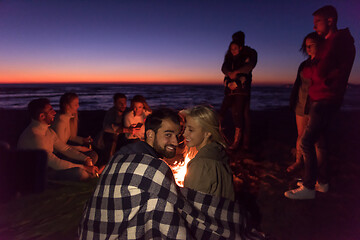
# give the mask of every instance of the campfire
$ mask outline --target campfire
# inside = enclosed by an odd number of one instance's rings
[[[178,186],[183,187],[184,185],[184,180],[187,170],[187,165],[190,160],[197,154],[197,152],[196,148],[190,148],[185,147],[185,150],[181,159],[181,160],[174,162],[171,168],[173,172],[175,180]]]

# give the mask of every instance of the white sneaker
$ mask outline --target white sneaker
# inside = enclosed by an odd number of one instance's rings
[[[300,199],[298,200],[307,199],[314,199],[315,197],[315,190],[311,190],[303,186],[300,186],[299,188],[287,191],[284,193],[285,197],[292,199]]]
[[[316,182],[315,186],[315,190],[319,192],[325,193],[328,192],[329,188],[329,184],[327,182],[326,184],[322,184],[318,182]],[[303,184],[303,182],[302,181],[298,181],[297,184],[297,186],[302,186]]]

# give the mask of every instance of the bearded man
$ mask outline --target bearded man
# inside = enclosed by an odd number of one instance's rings
[[[255,239],[262,239],[262,235],[258,235],[249,225],[246,214],[241,213],[239,205],[225,198],[220,198],[185,188],[181,188],[176,185],[172,171],[162,157],[171,158],[175,156],[180,132],[180,117],[175,111],[168,109],[155,110],[147,118],[145,124],[145,140],[124,146],[114,155],[100,177],[98,185],[95,190],[93,195],[87,203],[79,229],[80,239],[212,239],[247,239],[248,234]]]

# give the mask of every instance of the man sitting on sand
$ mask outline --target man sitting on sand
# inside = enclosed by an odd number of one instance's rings
[[[103,150],[103,164],[107,164],[107,163],[114,153],[115,151],[119,150],[121,146],[125,145],[126,141],[125,133],[131,132],[131,129],[124,127],[124,115],[127,110],[127,98],[125,94],[119,93],[115,93],[113,97],[113,106],[106,113],[103,122],[103,129],[101,133],[102,137],[99,144]]]
[[[53,130],[49,128],[50,124],[54,121],[54,117],[56,113],[50,104],[49,100],[45,98],[40,98],[31,101],[28,105],[28,110],[31,117],[31,123],[22,133],[18,141],[17,149],[30,150],[46,150],[48,157],[48,167],[54,170],[49,172],[50,176],[56,179],[63,180],[85,180],[96,176],[98,169],[93,166],[92,159],[69,146],[61,141]],[[78,164],[58,158],[53,152],[55,150],[69,158],[79,162]]]
[[[225,239],[246,239],[247,227],[247,219],[240,211],[239,207],[236,203],[226,199],[212,196],[186,188],[180,188],[176,185],[172,171],[161,157],[171,158],[175,156],[178,143],[177,137],[180,132],[180,119],[177,113],[168,109],[161,109],[153,112],[145,121],[145,140],[124,146],[114,156],[106,167],[90,200],[88,201],[80,227],[80,239]],[[252,236],[257,236],[255,232],[251,232]],[[251,239],[259,239],[255,237]]]

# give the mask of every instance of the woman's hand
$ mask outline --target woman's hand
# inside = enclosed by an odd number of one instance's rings
[[[238,87],[237,86],[236,82],[231,82],[227,85],[230,90],[234,90]]]

